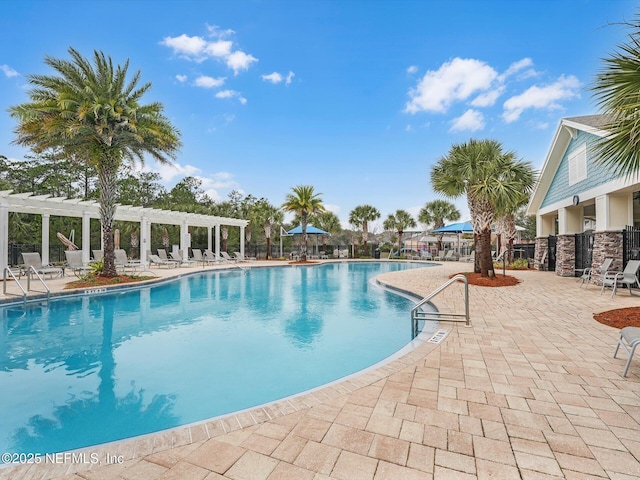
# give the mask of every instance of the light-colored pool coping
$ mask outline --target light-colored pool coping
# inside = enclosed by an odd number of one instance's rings
[[[424,342],[410,352],[386,364],[312,391],[258,408],[176,429],[101,446],[96,452],[100,458],[122,454],[122,465],[91,465],[76,463],[24,466],[0,470],[0,479],[147,479],[186,478],[271,480],[278,478],[323,480],[352,478],[356,471],[365,480],[398,478],[436,480],[452,478],[581,478],[640,479],[640,369],[635,358],[627,378],[621,376],[626,357],[612,358],[618,331],[593,321],[593,312],[638,305],[638,297],[620,294],[612,299],[593,289],[581,289],[575,279],[558,277],[552,272],[510,272],[524,282],[515,287],[494,288],[471,287],[471,327],[443,323],[449,334],[439,344]],[[434,268],[387,273],[377,277],[383,284],[424,297],[451,276],[472,266],[451,261]],[[463,300],[453,287],[433,300],[442,311],[458,310]]]

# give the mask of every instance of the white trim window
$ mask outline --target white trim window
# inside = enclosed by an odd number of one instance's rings
[[[569,186],[573,185],[587,178],[587,166],[586,143],[584,143],[574,150],[568,157],[569,177]]]

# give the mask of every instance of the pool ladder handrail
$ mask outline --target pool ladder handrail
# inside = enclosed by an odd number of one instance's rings
[[[418,335],[418,321],[442,321],[465,322],[465,326],[470,327],[469,304],[468,281],[465,275],[459,274],[453,277],[439,287],[421,300],[415,305],[411,311],[412,331],[412,339]],[[450,313],[434,311],[424,311],[420,309],[434,297],[451,285],[460,280],[464,282],[464,291],[465,313]]]
[[[9,292],[7,292],[7,279],[8,281],[7,273],[11,277],[22,292],[23,301],[25,301],[26,303],[27,293],[19,281],[16,277],[13,271],[10,267],[5,267],[3,271],[3,295],[11,295],[20,296],[20,294]]]
[[[22,295],[9,292],[7,292],[7,273],[15,281],[22,293],[23,300],[26,304],[28,293],[30,291],[46,294],[48,302],[50,295],[50,290],[43,278],[36,270],[33,266],[29,266],[27,273],[27,287],[26,291],[14,273],[9,267],[5,267],[3,273],[3,295],[11,295],[20,296]],[[31,288],[31,275],[34,274],[42,284],[45,290],[36,290]]]

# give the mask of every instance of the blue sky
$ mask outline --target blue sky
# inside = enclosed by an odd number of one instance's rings
[[[618,23],[632,20],[640,4],[630,0],[408,1],[350,0],[332,1],[22,1],[0,0],[0,155],[20,159],[29,152],[11,144],[15,125],[6,108],[28,100],[26,75],[53,73],[42,63],[45,55],[67,59],[70,45],[88,57],[97,48],[121,63],[129,58],[132,72],[140,68],[143,80],[154,85],[145,100],[163,102],[166,114],[182,133],[183,147],[174,167],[160,167],[149,161],[144,168],[160,172],[168,189],[186,175],[198,176],[210,197],[221,201],[234,189],[281,204],[293,185],[312,184],[326,204],[347,226],[348,213],[359,204],[372,204],[384,215],[371,229],[378,232],[386,215],[402,208],[416,214],[426,202],[439,198],[430,188],[429,167],[449,151],[450,145],[471,139],[494,138],[540,169],[560,118],[597,113],[589,88],[605,57],[626,39],[627,29]],[[464,199],[453,202],[468,216]]]

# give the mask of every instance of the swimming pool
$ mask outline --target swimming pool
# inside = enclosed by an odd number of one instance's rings
[[[47,305],[1,307],[0,360],[0,451],[49,453],[84,447],[178,426],[270,402],[333,381],[367,367],[396,352],[410,341],[409,311],[415,302],[377,287],[371,280],[383,272],[426,266],[399,262],[362,263],[352,262],[288,268],[252,268],[247,274],[237,269],[201,272],[161,284],[100,295],[56,298]]]

